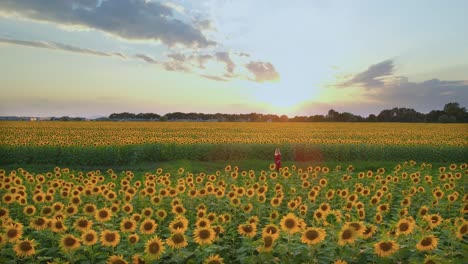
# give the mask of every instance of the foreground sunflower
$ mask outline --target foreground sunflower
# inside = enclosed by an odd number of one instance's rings
[[[183,232],[179,230],[176,230],[178,231],[172,233],[170,237],[166,239],[166,244],[170,247],[174,249],[178,249],[186,247],[188,244],[187,240]]]
[[[293,234],[299,232],[300,232],[300,227],[298,218],[292,213],[289,213],[281,219],[280,223],[281,229],[285,232],[289,234]]]
[[[110,220],[112,216],[112,211],[108,208],[103,208],[96,211],[94,216],[96,220],[97,221],[103,223],[101,222],[106,222]]]
[[[36,217],[31,220],[29,224],[30,227],[37,231],[46,229],[48,224],[48,219],[43,217]]]
[[[153,234],[155,231],[158,225],[156,223],[153,219],[147,218],[141,224],[139,229],[142,234]]]
[[[17,256],[21,258],[30,256],[35,255],[35,248],[36,244],[34,240],[24,239],[26,240],[21,240],[16,243],[14,247],[14,250]]]
[[[91,228],[93,224],[93,222],[92,221],[87,219],[83,217],[81,217],[75,221],[74,225],[75,229],[79,230],[79,231],[83,232]]]
[[[244,224],[240,224],[238,227],[238,233],[243,236],[251,238],[254,237],[257,231],[257,225],[253,223],[248,223]]]
[[[386,257],[391,255],[399,250],[399,244],[393,241],[381,241],[379,242],[374,244],[374,250],[378,256],[382,257]]]
[[[438,244],[438,237],[437,239],[434,235],[430,235],[423,238],[416,244],[416,248],[420,251],[427,251],[432,250],[436,248]]]
[[[11,223],[4,227],[4,229],[6,236],[7,241],[14,243],[15,242],[21,238],[23,234],[23,225],[19,223]]]
[[[275,239],[277,239],[279,236],[280,231],[278,227],[274,224],[269,224],[265,226],[262,231],[262,236],[264,236],[268,234],[272,236]]]
[[[303,231],[301,239],[302,243],[309,244],[307,245],[312,245],[317,244],[324,240],[326,236],[326,233],[324,229],[320,228],[318,228],[310,227]]]
[[[70,234],[66,234],[62,236],[60,240],[60,246],[59,244],[60,249],[64,252],[68,252],[73,251],[79,248],[81,244],[80,243],[79,239],[74,236]]]
[[[211,255],[206,259],[204,260],[204,264],[224,264],[224,262],[223,258],[222,258],[217,254],[215,255]]]
[[[118,245],[120,241],[120,235],[117,231],[113,231],[109,230],[105,229],[107,230],[102,231],[100,238],[100,241],[103,246],[114,247]]]
[[[356,237],[354,229],[354,227],[345,227],[344,229],[343,227],[339,234],[339,239],[338,244],[341,246],[343,246],[347,244],[351,244],[354,243]]]
[[[397,236],[402,235],[407,235],[412,233],[415,226],[415,223],[413,219],[411,218],[402,218],[404,219],[400,219],[396,227],[396,234]]]
[[[461,225],[457,227],[456,232],[456,237],[461,240],[463,240],[463,238],[468,232],[468,221],[464,221]]]
[[[216,236],[216,234],[214,230],[210,227],[208,228],[196,228],[193,233],[194,239],[195,242],[200,245],[208,245],[212,244]]]
[[[271,252],[273,248],[275,240],[277,240],[272,235],[268,234],[262,236],[262,245],[257,248],[257,251],[261,253],[264,252]]]
[[[128,264],[128,262],[124,259],[122,255],[113,255],[109,257],[106,263],[107,264]]]
[[[366,227],[362,235],[363,237],[363,238],[367,239],[371,237],[375,234],[377,230],[376,226],[372,225],[370,225]]]
[[[82,233],[81,238],[82,243],[87,246],[91,246],[97,243],[98,237],[98,235],[96,231],[92,229],[88,229]]]
[[[145,249],[146,257],[150,260],[155,260],[159,259],[164,252],[165,250],[164,244],[162,240],[157,236],[154,236],[154,237],[148,240],[145,245]]]
[[[177,216],[174,220],[170,222],[169,226],[169,230],[172,232],[174,232],[178,229],[179,229],[184,232],[188,229],[188,225],[189,223],[187,219],[183,216]]]

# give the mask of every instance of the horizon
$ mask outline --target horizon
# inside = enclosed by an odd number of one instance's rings
[[[442,109],[448,102],[458,102],[461,107],[468,107],[468,32],[467,1],[407,1],[380,2],[365,0],[354,3],[342,1],[299,1],[292,3],[265,0],[257,1],[107,0],[73,0],[42,3],[34,0],[5,0],[0,2],[0,60],[3,76],[0,80],[0,116],[60,117],[107,117],[113,113],[203,113],[248,114],[252,113],[296,116],[325,115],[331,109],[365,117],[393,107],[411,108],[421,113]]]

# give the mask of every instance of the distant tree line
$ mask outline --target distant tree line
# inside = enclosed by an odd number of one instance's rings
[[[110,115],[108,119],[113,120],[148,120],[171,121],[223,121],[266,122],[419,122],[442,123],[468,123],[468,114],[466,108],[461,106],[457,103],[449,103],[445,105],[443,110],[433,110],[426,114],[418,112],[410,108],[396,108],[383,110],[377,115],[372,114],[367,117],[364,117],[347,112],[338,112],[332,109],[328,111],[327,115],[297,116],[290,118],[286,115],[262,114],[258,113],[242,114],[224,114],[218,113],[214,114],[194,113],[186,113],[178,112],[168,113],[163,116],[151,113],[143,113],[135,114],[126,112],[122,113],[114,113]]]

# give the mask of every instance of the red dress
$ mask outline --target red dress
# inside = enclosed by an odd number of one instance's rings
[[[278,172],[281,167],[281,154],[275,154],[275,161],[276,169]]]

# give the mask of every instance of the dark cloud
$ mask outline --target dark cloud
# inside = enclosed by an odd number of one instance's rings
[[[178,61],[167,61],[163,63],[164,67],[167,71],[172,71],[187,72],[191,72],[191,69],[182,62]]]
[[[266,62],[256,61],[252,61],[246,65],[246,68],[255,76],[254,80],[257,82],[274,81],[279,79],[280,78],[279,74],[275,69],[275,68],[272,63]]]
[[[8,44],[25,46],[29,47],[42,48],[54,50],[59,50],[90,55],[103,56],[117,56],[122,58],[126,58],[123,54],[119,53],[108,53],[94,50],[90,49],[82,48],[70,45],[57,42],[32,41],[20,40],[12,39],[0,38],[0,43],[4,43]]]
[[[45,1],[31,0],[2,0],[0,3],[0,13],[13,13],[31,19],[50,22],[65,25],[78,25],[104,31],[126,39],[145,39],[160,40],[165,44],[171,46],[177,44],[181,44],[187,46],[205,47],[217,44],[209,40],[197,29],[191,25],[174,18],[172,9],[158,2],[142,0],[122,0],[102,1],[100,6],[96,0],[49,0]]]
[[[370,66],[366,71],[347,77],[346,81],[337,83],[334,87],[341,88],[355,86],[364,88],[368,93],[364,94],[364,102],[355,103],[354,109],[359,104],[374,106],[375,111],[396,107],[401,107],[412,108],[418,111],[425,112],[436,109],[442,109],[445,104],[449,102],[458,102],[462,105],[468,105],[468,80],[441,80],[436,78],[420,82],[412,82],[405,76],[394,75],[394,64],[392,60],[387,60],[380,63]],[[346,98],[337,98],[337,100],[346,100]]]
[[[159,62],[148,56],[143,54],[136,54],[135,57],[140,59],[148,63],[155,64],[159,64]]]
[[[386,60],[379,63],[369,66],[368,69],[362,72],[355,75],[350,79],[336,86],[345,88],[352,86],[360,86],[367,89],[382,87],[386,84],[383,79],[389,76],[393,75],[394,69],[394,65],[393,60]]]
[[[222,62],[226,64],[226,69],[229,74],[232,74],[234,70],[235,66],[235,65],[231,59],[229,53],[227,52],[217,52],[215,55],[217,60]]]
[[[199,75],[202,77],[213,80],[218,81],[227,81],[227,79],[217,76],[207,75]]]

